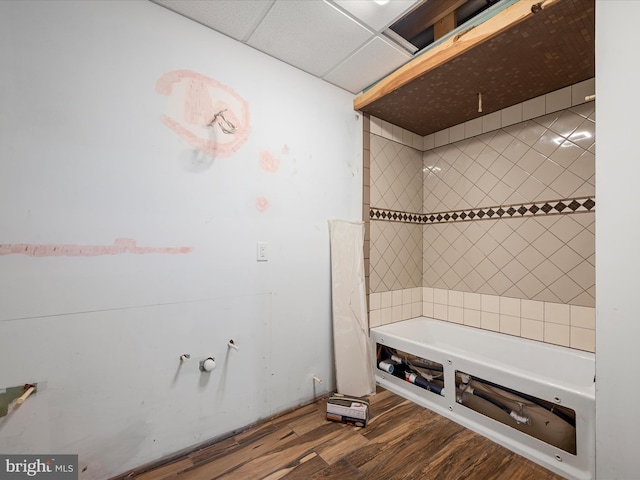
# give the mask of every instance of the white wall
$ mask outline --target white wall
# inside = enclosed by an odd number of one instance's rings
[[[0,450],[4,453],[79,453],[80,464],[88,467],[82,478],[103,479],[225,433],[310,399],[333,387],[328,218],[361,219],[361,122],[352,109],[353,96],[149,2],[38,2],[2,1],[0,11],[0,244],[111,245],[116,237],[134,238],[141,247],[193,246],[191,254],[106,255],[93,257],[0,255],[0,388],[38,382],[40,389],[20,410],[0,420]],[[196,71],[232,88],[250,104],[252,133],[235,155],[198,168],[188,164],[192,149],[159,121],[167,101],[154,90],[157,79],[177,68]],[[258,161],[265,150],[281,159],[277,173],[263,172]],[[209,376],[198,372],[198,360],[214,354],[219,365]],[[269,241],[269,262],[256,263],[256,241]],[[262,195],[271,205],[261,214],[254,203]],[[318,391],[311,382],[314,373],[326,380]],[[233,337],[241,351],[227,351],[226,342]],[[178,358],[185,352],[193,357],[180,368]]]
[[[596,336],[596,421],[596,458],[597,478],[603,480],[623,480],[638,478],[638,437],[640,430],[640,418],[637,414],[640,389],[636,373],[640,358],[638,343],[640,339],[640,310],[638,302],[638,274],[640,266],[640,231],[637,215],[640,192],[638,185],[640,174],[637,113],[640,109],[638,90],[640,83],[640,63],[637,51],[639,43],[637,20],[640,15],[640,3],[627,1],[597,0],[596,5],[596,30],[598,143],[596,159],[597,193],[596,236],[596,307],[597,311]]]

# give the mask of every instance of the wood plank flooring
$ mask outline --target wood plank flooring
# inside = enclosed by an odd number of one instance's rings
[[[442,416],[378,387],[378,393],[371,397],[370,422],[364,429],[326,421],[326,400],[321,400],[262,423],[248,430],[143,473],[132,472],[118,477],[141,480],[399,480],[455,480],[459,479],[486,480],[559,480],[563,478]]]

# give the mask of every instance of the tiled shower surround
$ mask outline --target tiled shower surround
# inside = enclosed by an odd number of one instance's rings
[[[595,93],[592,79],[422,138],[373,117],[364,122],[370,132],[365,147],[365,173],[370,173],[368,186],[365,178],[365,213],[369,214],[367,231],[370,325],[375,326],[422,315],[593,352],[595,344],[595,255],[595,102],[585,103],[584,96]]]

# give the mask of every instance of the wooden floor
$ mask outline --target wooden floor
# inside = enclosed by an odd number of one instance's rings
[[[454,479],[554,480],[563,478],[469,430],[443,417],[379,387],[377,394],[371,397],[370,422],[364,429],[326,421],[326,400],[319,401],[265,422],[242,433],[187,455],[168,464],[140,474],[130,474],[125,477],[140,480],[211,480],[215,479],[234,480],[306,480],[333,479],[337,480]]]

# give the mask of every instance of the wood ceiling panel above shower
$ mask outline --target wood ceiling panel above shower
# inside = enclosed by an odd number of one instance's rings
[[[421,135],[426,135],[550,92],[595,76],[595,0],[550,0],[539,2],[521,0],[475,27],[458,32],[385,78],[355,99],[354,108]],[[482,112],[479,111],[478,93],[482,93]]]

